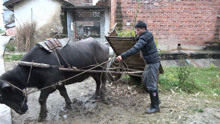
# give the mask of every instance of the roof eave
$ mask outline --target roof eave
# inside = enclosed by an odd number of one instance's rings
[[[102,9],[111,8],[109,6],[63,6],[61,7],[62,9],[71,10],[69,9],[74,10],[80,9],[89,10],[89,9],[98,10]]]
[[[4,6],[10,10],[13,11],[14,7],[14,4],[16,4],[21,1],[23,0],[13,0],[11,1],[7,1],[3,3]]]

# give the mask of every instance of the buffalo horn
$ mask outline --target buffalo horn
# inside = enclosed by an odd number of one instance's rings
[[[9,83],[4,82],[3,81],[2,88],[12,87],[8,84]]]

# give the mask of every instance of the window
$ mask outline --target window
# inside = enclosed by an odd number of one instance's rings
[[[81,39],[82,38],[86,38],[90,37],[99,38],[100,36],[100,21],[76,21],[76,37]]]
[[[82,39],[90,37],[99,38],[100,38],[101,34],[100,26],[101,24],[100,25],[101,12],[99,11],[85,10],[81,10],[83,11],[76,11],[74,12],[75,32],[75,38],[78,39]]]

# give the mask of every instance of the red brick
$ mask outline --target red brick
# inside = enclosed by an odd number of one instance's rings
[[[220,32],[215,32],[219,30],[215,30],[220,24],[215,22],[220,21],[220,18],[217,18],[218,12],[220,9],[220,1],[216,0],[189,0],[173,1],[169,1],[165,2],[165,1],[156,0],[151,2],[151,4],[147,3],[141,1],[141,6],[137,18],[149,23],[148,24],[148,28],[152,30],[156,34],[161,38],[158,38],[158,42],[163,42],[163,40],[170,40],[169,38],[173,36],[177,36],[175,40],[169,42],[180,42],[199,45],[204,45],[205,42],[210,41],[216,40],[216,37],[219,38]],[[133,24],[136,12],[137,6],[138,1],[132,0],[127,0],[126,2],[123,0],[122,4],[122,8],[123,20],[130,20],[131,24]],[[127,27],[124,23],[124,29],[131,27],[131,26]],[[213,38],[214,34],[219,35]],[[165,35],[162,37],[160,36]]]

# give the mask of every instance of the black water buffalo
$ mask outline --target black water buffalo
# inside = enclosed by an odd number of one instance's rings
[[[34,87],[39,89],[43,88],[60,81],[68,78],[80,72],[67,72],[61,71],[57,68],[52,67],[50,68],[41,68],[33,67],[30,76],[29,81],[27,81],[31,67],[18,65],[10,71],[3,74],[0,78],[0,103],[6,104],[8,106],[18,113],[23,115],[27,111],[28,107],[27,104],[27,100],[25,96],[21,91],[14,87],[15,86],[21,89],[24,89],[28,87]],[[68,65],[65,60],[72,66],[79,68],[85,67],[91,65],[95,65],[107,61],[109,57],[108,48],[106,45],[101,44],[92,38],[88,38],[80,41],[68,43],[63,49],[59,50],[59,54],[57,54],[61,64],[68,68]],[[94,96],[98,96],[98,98],[104,98],[105,86],[106,78],[104,74],[98,73],[84,73],[84,74],[67,81],[63,85],[58,85],[42,90],[40,94],[39,101],[41,107],[39,115],[39,122],[45,119],[47,115],[46,101],[50,93],[54,92],[57,88],[59,91],[61,96],[63,96],[65,100],[67,109],[71,107],[71,101],[66,91],[64,85],[82,81],[90,76],[93,77],[96,82],[96,91]],[[36,45],[22,58],[22,61],[31,62],[42,63],[59,66],[59,63],[57,58],[55,52],[51,53]],[[103,67],[97,67],[96,70],[103,70]],[[9,85],[13,84],[14,86]]]

